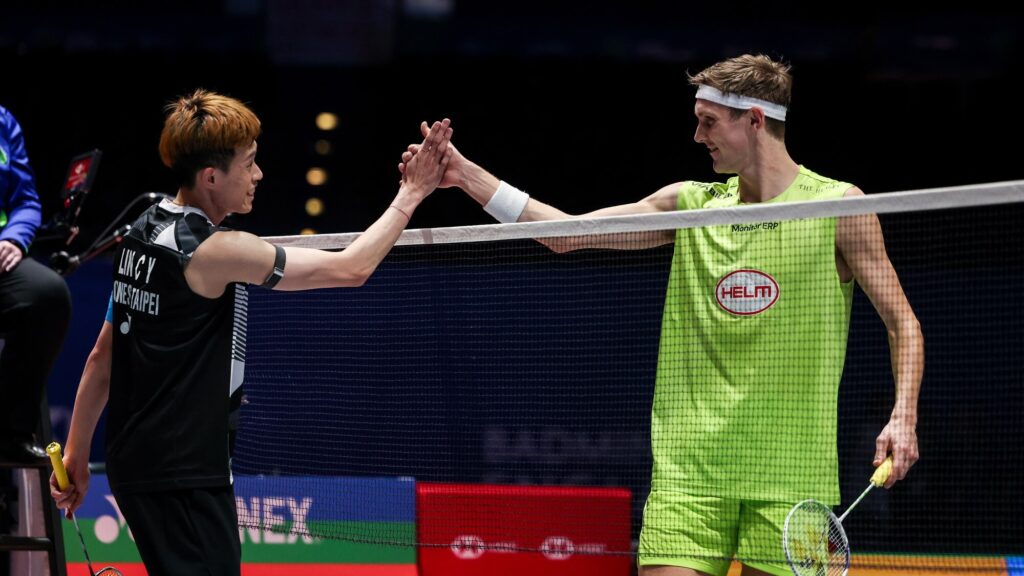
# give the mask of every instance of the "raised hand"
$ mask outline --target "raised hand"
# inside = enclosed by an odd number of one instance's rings
[[[458,186],[462,178],[464,168],[468,162],[465,157],[461,155],[453,145],[449,143],[448,148],[451,152],[451,156],[446,169],[437,187],[440,188],[447,188]],[[410,144],[402,156],[402,162],[398,163],[398,168],[404,179],[410,162],[420,150],[423,144]],[[430,134],[427,123],[423,121],[420,126],[422,134],[426,137]]]
[[[435,122],[428,130],[425,121],[421,126],[425,139],[418,147],[417,154],[400,164],[400,169],[403,175],[403,185],[419,193],[424,197],[438,187],[446,172],[454,151],[450,144],[450,140],[453,130],[450,126],[450,119],[445,119],[440,122]]]

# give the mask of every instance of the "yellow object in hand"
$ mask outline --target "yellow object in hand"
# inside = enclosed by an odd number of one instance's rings
[[[70,483],[62,459],[61,447],[59,443],[55,442],[51,442],[45,449],[50,458],[59,487],[61,491],[66,490]]]
[[[888,479],[891,473],[893,464],[892,456],[888,456],[884,462],[876,469],[871,478],[870,481],[875,487],[882,487]]]

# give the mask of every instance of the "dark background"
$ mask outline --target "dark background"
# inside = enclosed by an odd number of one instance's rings
[[[251,0],[149,2],[35,2],[5,6],[0,28],[4,78],[0,99],[21,120],[42,196],[53,206],[70,157],[95,147],[105,151],[99,177],[82,213],[83,239],[107,224],[127,201],[142,191],[175,192],[169,174],[160,164],[156,148],[166,102],[201,85],[248,101],[264,122],[258,160],[265,173],[253,213],[234,224],[261,234],[292,234],[307,226],[323,232],[362,230],[387,206],[396,189],[396,164],[405,144],[419,139],[418,121],[451,117],[459,150],[504,178],[569,211],[585,211],[642,197],[672,181],[713,177],[706,154],[693,141],[692,93],[685,76],[723,58],[757,51],[792,62],[795,82],[787,139],[794,159],[821,173],[855,183],[869,193],[1020,178],[1015,99],[1024,87],[1024,58],[1018,18],[972,3],[972,9],[884,10],[881,3],[860,4],[837,21],[793,2],[732,4],[729,10],[670,2],[637,3],[422,0],[313,1]],[[414,217],[413,227],[489,222],[475,204],[455,190],[433,196]],[[329,169],[330,179],[319,191],[305,184],[305,171],[314,165]],[[320,110],[337,113],[340,127],[326,135],[315,128],[314,117]],[[306,216],[303,202],[315,194],[326,203],[323,217]],[[332,141],[334,153],[323,158],[312,149],[318,137]]]
[[[710,4],[428,0],[384,1],[247,0],[143,2],[39,2],[5,5],[0,20],[1,102],[20,119],[48,216],[54,209],[70,157],[95,147],[104,150],[99,176],[79,218],[83,232],[70,251],[81,250],[137,195],[146,191],[174,192],[171,175],[161,166],[156,148],[166,102],[201,85],[248,101],[264,122],[258,161],[265,173],[252,214],[231,219],[234,226],[263,235],[363,230],[386,208],[397,189],[395,163],[407,143],[419,140],[418,121],[451,117],[459,150],[499,176],[572,213],[636,200],[673,181],[714,179],[705,151],[693,142],[693,94],[685,74],[743,52],[760,52],[792,62],[795,85],[786,138],[794,159],[823,174],[855,183],[869,193],[1021,179],[1017,100],[1024,91],[1024,49],[1019,18],[977,3],[921,12],[872,2],[841,6],[838,20],[795,2]],[[1018,211],[985,213],[961,228],[955,216],[939,228],[926,221],[887,229],[893,258],[929,336],[928,379],[922,402],[922,460],[902,499],[875,501],[875,513],[908,520],[888,530],[914,529],[906,550],[1020,554],[1022,453],[1020,351],[1020,306],[1013,300],[978,300],[997,287],[1005,295],[1021,279]],[[365,473],[363,466],[430,479],[606,483],[617,477],[640,493],[644,482],[643,437],[627,436],[613,450],[561,460],[553,468],[524,454],[487,455],[484,449],[504,446],[494,435],[544,431],[542,422],[501,423],[502,409],[483,396],[468,400],[464,411],[418,413],[417,394],[431,394],[396,377],[396,387],[411,400],[405,416],[424,418],[421,439],[439,426],[437,451],[412,449],[402,462],[341,460],[337,473]],[[845,405],[857,407],[843,415],[844,501],[859,491],[865,440],[870,443],[887,408],[884,341],[870,306],[861,297],[854,318],[866,339],[851,339],[847,378],[869,383],[868,388],[844,383]],[[77,378],[102,318],[109,292],[109,263],[99,258],[68,277],[76,303],[72,331],[49,387],[57,435],[65,429]],[[630,368],[609,378],[589,416],[573,424],[588,439],[611,418],[625,429],[644,431],[649,390],[634,388],[628,401],[614,394],[622,380],[643,380],[651,368],[640,353]],[[457,190],[438,191],[413,215],[412,228],[492,222],[476,204]],[[638,323],[636,350],[648,350],[661,302],[642,298],[622,316]],[[464,326],[468,320],[435,301],[439,315],[388,343],[400,349],[432,326]],[[476,389],[472,373],[447,385],[439,374],[453,367],[439,359],[434,391]],[[445,439],[474,438],[477,461],[445,450]],[[385,280],[416,266],[414,257],[401,256],[381,269]],[[327,134],[317,130],[313,119],[321,110],[337,113],[340,126]],[[289,446],[250,468],[286,469]],[[327,168],[330,181],[318,189],[305,184],[307,168]],[[658,288],[660,265],[654,253],[640,290]],[[303,203],[315,195],[326,203],[323,216],[307,216]],[[979,228],[987,231],[963,250],[954,239]],[[572,353],[542,357],[541,369],[552,370]],[[313,143],[322,137],[333,143],[330,156],[317,155]],[[889,531],[875,532],[875,549],[885,549]],[[391,409],[372,417],[386,423],[395,416]],[[440,268],[439,278],[458,277],[458,270]],[[260,340],[250,346],[276,349],[279,344]],[[544,269],[524,272],[526,279],[543,277]],[[373,321],[354,312],[351,325]],[[370,288],[361,298],[388,297]],[[945,512],[914,513],[946,504]],[[449,339],[454,354],[465,344]]]

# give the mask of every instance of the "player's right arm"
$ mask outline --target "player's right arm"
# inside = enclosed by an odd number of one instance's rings
[[[531,196],[518,222],[570,219],[583,219],[612,216],[667,212],[677,210],[678,190],[683,183],[679,182],[665,187],[637,202],[609,207],[578,215],[570,215]],[[639,233],[633,233],[586,235],[538,239],[544,245],[557,252],[565,252],[587,248],[630,249],[645,249],[672,243],[675,237],[674,230],[659,230]],[[476,190],[479,195],[489,198],[494,192],[493,188],[489,194],[482,190]]]
[[[637,202],[609,207],[578,215],[572,215],[530,196],[517,221],[522,222],[579,219],[665,212],[677,210],[678,192],[682,183],[675,183],[665,187]],[[537,239],[555,252],[564,252],[586,248],[639,249],[655,247],[674,242],[674,230],[662,230],[642,233],[586,235]],[[467,161],[459,186],[483,206],[487,205],[499,187],[499,180],[480,166]]]
[[[679,190],[683,183],[679,182],[666,186],[637,202],[610,207],[578,215],[572,215],[530,196],[516,222],[582,219],[601,217],[677,211]],[[487,206],[499,188],[500,180],[487,170],[466,158],[453,145],[453,154],[439,187],[459,187],[482,206]],[[648,232],[641,235],[611,234],[580,237],[537,239],[557,252],[585,248],[611,248],[634,249],[652,247],[670,243],[674,240],[674,230]],[[403,155],[403,163],[399,164],[399,171],[405,174],[406,166],[420,151],[420,146],[413,144]],[[426,123],[422,123],[421,130],[426,130]]]
[[[93,435],[98,421],[108,399],[111,370],[112,344],[112,324],[108,319],[103,325],[92,350],[86,362],[77,392],[63,461],[69,478],[69,485],[65,491],[60,490],[55,477],[51,473],[50,484],[51,495],[59,508],[66,510],[66,515],[70,516],[81,504],[88,489],[90,478],[88,466]]]

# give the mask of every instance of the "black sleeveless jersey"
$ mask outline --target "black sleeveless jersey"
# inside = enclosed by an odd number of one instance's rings
[[[229,414],[237,405],[244,371],[247,292],[243,284],[230,284],[221,298],[209,299],[192,292],[184,277],[185,267],[200,244],[218,230],[199,209],[178,206],[166,200],[142,214],[115,253],[113,292],[113,347],[106,442],[108,479],[112,487],[123,492],[222,486],[229,485]]]

